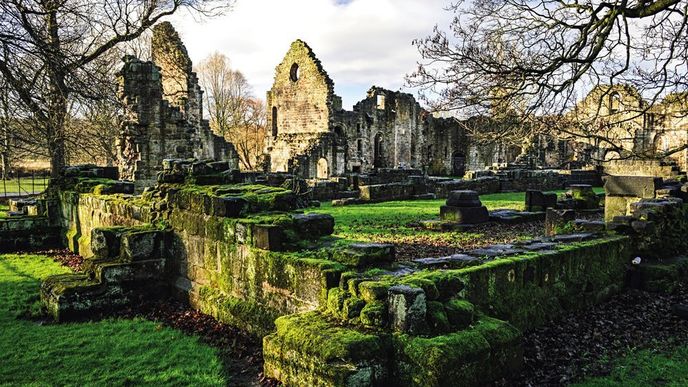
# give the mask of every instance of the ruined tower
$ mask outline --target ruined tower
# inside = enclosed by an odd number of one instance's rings
[[[177,33],[169,22],[164,22],[154,26],[151,49],[153,62],[144,62],[132,56],[124,57],[124,64],[118,75],[118,95],[125,107],[125,114],[118,143],[118,155],[121,178],[135,181],[139,189],[153,184],[157,174],[162,168],[162,160],[170,158],[191,158],[224,160],[229,161],[232,168],[238,168],[238,157],[233,145],[211,131],[208,121],[203,118],[202,91],[186,50]]]

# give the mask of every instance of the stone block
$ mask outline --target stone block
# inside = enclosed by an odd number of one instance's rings
[[[120,256],[120,239],[125,229],[114,227],[112,228],[94,228],[91,232],[91,250],[95,258],[114,258]]]
[[[341,250],[337,250],[333,255],[333,259],[344,264],[359,267],[363,267],[373,265],[387,264],[393,262],[395,258],[395,250],[393,244],[377,243],[354,243]]]
[[[284,231],[279,226],[269,225],[254,225],[252,229],[253,237],[253,244],[256,248],[273,251],[280,251],[285,247],[283,246],[285,238]]]
[[[605,185],[604,185],[607,196],[630,196],[640,198],[654,198],[655,196],[656,189],[661,186],[662,179],[649,176],[608,176],[604,177]]]
[[[476,191],[468,190],[456,190],[449,193],[446,203],[447,206],[456,207],[478,207],[483,206]]]
[[[546,211],[547,208],[556,208],[557,202],[557,197],[556,193],[546,193],[541,191],[533,190],[527,190],[525,198],[525,210],[529,212],[535,212]]]
[[[561,228],[565,226],[566,224],[575,221],[575,212],[572,210],[563,210],[547,209],[546,213],[545,226],[545,235],[549,236],[553,236],[557,234]]]
[[[157,259],[162,256],[162,248],[163,232],[159,230],[143,230],[125,233],[121,239],[121,256],[124,261],[140,261],[144,260]]]
[[[388,340],[371,332],[360,331],[328,320],[318,312],[309,312],[281,317],[275,321],[276,331],[263,339],[264,372],[267,376],[277,379],[288,386],[340,386],[344,387],[388,385],[389,371],[388,366],[391,350]]]
[[[599,208],[599,197],[594,192],[592,186],[585,184],[575,184],[570,186],[570,195],[573,200],[573,205],[574,209],[595,209]]]
[[[626,216],[630,214],[631,210],[631,204],[639,201],[641,199],[639,197],[631,196],[613,196],[607,195],[605,199],[605,222],[611,222],[616,216]]]
[[[311,213],[309,214],[296,214],[292,216],[295,225],[300,235],[306,239],[317,239],[323,236],[331,235],[334,231],[335,220],[330,214],[319,214]]]
[[[477,207],[462,207],[442,206],[440,209],[440,217],[442,220],[468,224],[479,224],[489,221],[489,212],[485,206]]]
[[[388,312],[391,328],[396,331],[412,334],[417,334],[421,333],[427,329],[426,320],[427,303],[425,294],[423,290],[419,288],[414,288],[405,285],[391,286],[388,291]]]

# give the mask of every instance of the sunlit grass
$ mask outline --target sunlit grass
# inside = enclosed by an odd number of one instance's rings
[[[481,233],[463,232],[445,232],[441,233],[419,229],[412,226],[420,221],[438,219],[440,207],[445,204],[446,199],[430,200],[391,201],[387,202],[334,207],[329,203],[324,203],[320,208],[312,212],[331,214],[335,219],[335,236],[348,240],[362,242],[427,243],[437,243],[453,245],[457,246],[483,237]],[[525,204],[525,193],[521,192],[480,195],[480,200],[489,210],[502,209],[524,210]],[[595,191],[600,192],[601,188]],[[556,191],[560,193],[565,191]]]
[[[197,338],[143,319],[111,319],[95,322],[41,325],[35,322],[19,318],[22,312],[30,308],[35,310],[38,300],[40,280],[48,275],[69,272],[66,268],[43,256],[29,255],[0,255],[0,385],[176,385],[190,385],[219,386],[227,384],[216,350],[200,342]]]
[[[591,378],[575,385],[580,387],[625,386],[688,386],[688,347],[682,346],[667,353],[658,353],[648,350],[634,352],[616,362],[610,376]]]
[[[24,177],[20,179],[0,180],[0,197],[6,193],[13,194],[20,194],[39,193],[44,191],[48,184],[49,179],[41,177],[37,177],[33,179],[30,177]]]

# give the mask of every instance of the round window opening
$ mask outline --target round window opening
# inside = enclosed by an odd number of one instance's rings
[[[298,64],[294,63],[291,67],[290,72],[290,77],[291,81],[295,82],[298,81],[299,77],[299,68]]]

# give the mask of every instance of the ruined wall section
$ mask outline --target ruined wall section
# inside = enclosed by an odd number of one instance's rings
[[[163,98],[173,106],[179,108],[188,124],[192,135],[194,157],[201,159],[227,160],[233,162],[233,167],[238,169],[238,156],[232,144],[212,132],[208,121],[204,119],[203,106],[203,91],[199,84],[197,74],[192,70],[193,66],[186,49],[177,32],[169,22],[164,22],[156,25],[153,29],[151,50],[153,62],[159,67],[162,77]]]
[[[353,111],[343,111],[341,99],[334,94],[334,84],[308,45],[298,39],[292,45],[282,62],[277,66],[274,85],[267,94],[268,120],[268,138],[265,148],[270,157],[270,171],[296,173],[307,178],[327,178],[348,173],[366,173],[378,168],[423,168],[434,174],[449,174],[465,170],[466,146],[465,134],[458,122],[452,119],[436,118],[422,108],[412,95],[374,87],[369,90],[365,99],[355,105]]]
[[[165,22],[154,26],[151,49],[153,62],[143,62],[132,56],[124,57],[125,64],[118,75],[119,97],[125,106],[126,112],[118,145],[119,165],[122,179],[135,180],[139,189],[153,184],[157,174],[162,169],[162,160],[170,158],[193,158],[229,161],[232,169],[238,169],[238,156],[233,145],[211,131],[208,121],[203,118],[203,93],[185,47],[171,24]]]
[[[349,170],[371,171],[375,168],[391,168],[398,167],[426,169],[431,174],[452,174],[455,162],[465,160],[466,148],[465,132],[455,120],[434,117],[419,104],[411,94],[396,92],[373,86],[368,92],[367,98],[356,104],[353,112],[337,112],[337,124],[347,129],[346,134],[349,145]]]
[[[162,99],[163,90],[160,70],[151,62],[143,62],[132,56],[124,57],[125,64],[118,75],[119,86],[118,95],[126,109],[117,146],[121,179],[136,181],[138,187],[151,186],[155,181],[157,172],[161,170],[163,158],[193,158],[193,153],[191,137],[180,110]]]
[[[268,123],[267,150],[270,156],[271,172],[296,172],[307,177],[316,177],[318,160],[324,159],[327,164],[328,173],[336,168],[331,162],[336,156],[336,149],[332,149],[331,120],[334,109],[341,109],[341,99],[334,95],[334,84],[309,46],[301,40],[296,40],[291,46],[284,59],[277,67],[273,88],[267,93]]]
[[[649,141],[656,155],[661,155],[666,154],[668,159],[675,162],[679,167],[681,171],[688,171],[688,149],[678,150],[688,145],[688,95],[685,93],[678,94],[674,93],[665,97],[661,103],[654,107],[649,111],[645,120],[652,137]]]

